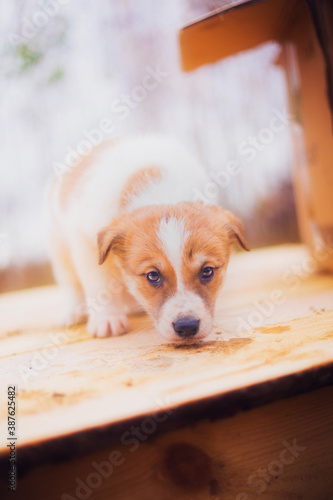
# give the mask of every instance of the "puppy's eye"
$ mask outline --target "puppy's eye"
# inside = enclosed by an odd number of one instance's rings
[[[146,277],[148,282],[153,285],[159,285],[161,282],[161,275],[156,271],[152,271],[148,273],[147,272]]]
[[[200,278],[203,282],[207,282],[208,281],[213,277],[214,273],[214,268],[212,267],[206,267],[202,269],[200,273]]]

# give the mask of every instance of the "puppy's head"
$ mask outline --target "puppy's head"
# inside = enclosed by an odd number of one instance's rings
[[[244,236],[242,224],[231,212],[197,202],[184,202],[176,205],[159,205],[141,208],[117,218],[98,234],[98,242],[100,265],[108,258],[113,258],[121,268],[124,279],[130,292],[143,306],[152,318],[158,331],[162,336],[171,341],[205,338],[211,332],[213,325],[214,306],[218,292],[223,282],[233,243],[237,242],[243,249],[248,249]]]

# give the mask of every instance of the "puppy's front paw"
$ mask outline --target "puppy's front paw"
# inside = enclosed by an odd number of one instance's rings
[[[113,314],[103,317],[99,317],[89,320],[87,325],[87,329],[89,334],[95,337],[101,337],[118,336],[123,334],[129,331],[130,327],[128,319],[126,315],[117,314]]]

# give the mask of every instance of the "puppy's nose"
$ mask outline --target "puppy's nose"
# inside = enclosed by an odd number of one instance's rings
[[[173,327],[178,336],[185,338],[195,336],[199,329],[200,320],[195,319],[190,317],[186,317],[180,319],[173,323]]]

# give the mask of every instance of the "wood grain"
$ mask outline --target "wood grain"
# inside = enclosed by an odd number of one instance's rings
[[[230,266],[227,282],[218,301],[215,330],[211,339],[199,345],[184,348],[166,343],[156,334],[149,319],[145,316],[132,319],[133,331],[126,336],[106,339],[90,339],[84,326],[65,330],[57,327],[56,320],[60,305],[59,292],[56,287],[38,289],[4,295],[0,299],[1,331],[1,386],[0,427],[2,451],[5,452],[6,414],[5,389],[8,383],[18,385],[19,423],[19,439],[21,449],[64,436],[79,436],[81,431],[105,428],[154,412],[161,408],[173,408],[231,394],[289,378],[285,389],[286,395],[295,393],[295,384],[302,392],[302,381],[299,374],[318,372],[318,387],[324,384],[333,361],[333,276],[311,274],[307,270],[313,262],[309,258],[304,247],[287,245],[234,255]]]
[[[297,2],[293,0],[271,0],[267,2],[254,1],[249,0],[232,6],[228,5],[218,9],[212,13],[197,20],[184,27],[180,32],[179,39],[183,71],[192,71],[204,64],[213,63],[221,59],[238,53],[242,51],[252,49],[266,42],[274,40],[279,41],[283,32],[291,10]]]
[[[144,439],[135,438],[134,442],[120,443],[124,433],[133,437],[131,424],[122,434],[117,435],[117,442],[111,447],[88,454],[82,454],[71,460],[51,464],[42,464],[18,480],[19,489],[13,497],[18,500],[68,500],[88,498],[95,500],[142,500],[151,499],[174,500],[254,500],[258,498],[265,500],[332,500],[333,480],[331,469],[333,458],[333,388],[329,387],[299,396],[279,401],[221,420],[212,421],[205,419],[181,429],[157,434],[158,427],[162,431],[166,421],[156,424],[155,432],[143,418],[138,424]],[[166,416],[169,421],[177,420],[177,410]],[[3,499],[14,498],[3,491]],[[142,432],[149,430],[149,435]]]

